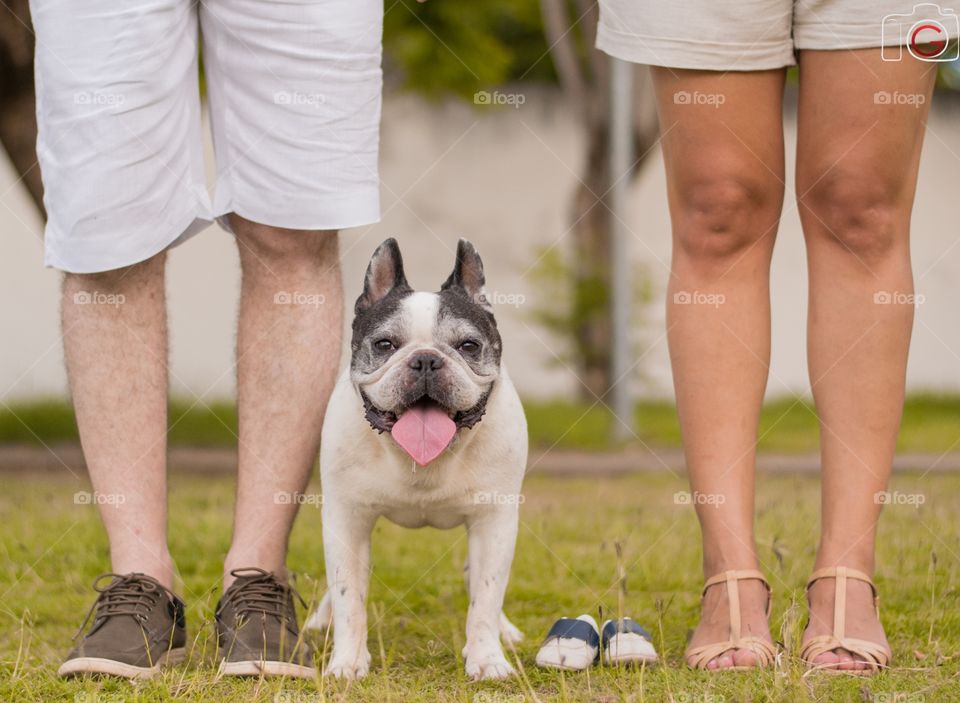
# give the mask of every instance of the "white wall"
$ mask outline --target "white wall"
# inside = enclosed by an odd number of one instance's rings
[[[382,148],[383,222],[343,233],[342,240],[348,307],[357,295],[366,261],[376,244],[389,235],[399,238],[412,284],[434,290],[450,271],[457,236],[473,239],[484,257],[490,290],[525,297],[525,305],[497,307],[511,373],[524,395],[544,397],[571,395],[578,382],[554,357],[557,342],[528,318],[538,294],[527,272],[541,247],[568,245],[569,200],[580,168],[582,139],[571,113],[551,93],[529,95],[522,108],[477,108],[459,103],[430,104],[408,96],[392,96],[385,103]],[[913,223],[914,268],[924,304],[919,307],[909,370],[911,389],[960,389],[960,325],[956,307],[960,293],[960,222],[957,218],[960,177],[960,104],[936,106],[929,126]],[[0,166],[0,399],[63,394],[65,387],[57,319],[58,273],[42,268],[41,223],[6,160]],[[216,398],[232,394],[232,365],[238,262],[230,236],[213,227],[172,252],[169,275],[173,392]],[[669,262],[669,228],[662,163],[658,152],[634,187],[629,220],[634,258],[652,274],[656,298],[646,312],[647,326],[636,335],[644,358],[638,392],[668,396],[671,386],[663,326],[663,294]],[[774,344],[769,394],[805,391],[805,339],[806,271],[796,208],[788,196],[773,265]],[[788,188],[792,189],[794,121],[787,118]]]

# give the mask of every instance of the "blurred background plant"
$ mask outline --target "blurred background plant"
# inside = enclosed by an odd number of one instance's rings
[[[604,396],[611,387],[610,251],[609,162],[610,76],[608,56],[593,49],[598,18],[597,4],[588,0],[502,0],[464,5],[445,2],[418,3],[414,0],[400,0],[386,16],[384,33],[386,73],[402,87],[427,95],[442,96],[453,93],[468,99],[494,86],[523,82],[557,82],[586,133],[585,152],[577,186],[567,206],[573,253],[565,259],[552,249],[541,254],[538,277],[550,288],[539,301],[540,309],[533,317],[562,341],[566,359],[581,381],[580,393],[585,400]],[[636,67],[635,173],[641,167],[659,135],[648,68]],[[643,270],[638,270],[638,302],[644,302]]]

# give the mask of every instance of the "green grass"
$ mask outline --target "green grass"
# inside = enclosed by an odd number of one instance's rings
[[[817,530],[819,482],[812,476],[761,475],[757,494],[757,532],[761,558],[775,591],[773,623],[775,637],[787,645],[778,670],[714,675],[689,671],[681,663],[687,633],[696,623],[700,583],[698,529],[691,509],[674,503],[672,494],[685,488],[684,478],[662,474],[601,479],[531,476],[526,483],[517,551],[505,609],[528,636],[516,652],[527,679],[477,684],[465,679],[460,658],[466,603],[459,572],[467,549],[463,531],[406,531],[382,521],[376,529],[370,599],[372,674],[360,683],[215,680],[211,619],[218,592],[219,567],[229,541],[233,485],[229,479],[173,473],[171,481],[171,547],[183,579],[178,589],[186,600],[192,646],[189,662],[143,684],[98,679],[60,681],[54,672],[91,600],[90,582],[106,567],[106,543],[94,508],[72,503],[73,492],[88,489],[84,483],[61,475],[5,475],[0,496],[0,700],[83,703],[149,701],[316,703],[326,701],[517,703],[528,700],[555,701],[735,703],[746,701],[925,701],[960,700],[960,610],[957,606],[960,577],[960,475],[897,475],[891,490],[925,495],[923,506],[888,505],[880,525],[877,581],[883,598],[883,618],[895,655],[893,669],[869,680],[821,676],[804,678],[794,655],[804,617],[802,585],[812,565]],[[541,671],[532,664],[539,640],[556,616],[617,611],[615,542],[622,544],[627,576],[623,610],[651,628],[666,665],[635,671],[599,668],[578,675]],[[291,541],[290,564],[307,599],[314,603],[322,591],[323,571],[320,512],[303,507]]]
[[[527,401],[525,405],[531,441],[535,447],[568,449],[605,450],[615,449],[608,439],[613,420],[604,406],[560,401]],[[936,453],[960,450],[960,395],[917,394],[907,398],[898,445],[898,451]],[[72,409],[63,399],[15,403],[8,409],[0,409],[0,443],[52,444],[78,440]],[[815,452],[818,445],[817,419],[811,403],[803,399],[785,398],[768,402],[763,409],[759,429],[759,448],[763,451],[794,453]],[[201,403],[175,399],[170,406],[171,444],[194,446],[231,446],[236,444],[236,414],[232,403],[227,401]],[[646,401],[636,406],[637,445],[680,448],[681,436],[674,406],[666,401]]]

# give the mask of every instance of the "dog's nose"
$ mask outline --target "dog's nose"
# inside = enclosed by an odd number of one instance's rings
[[[422,373],[429,373],[441,369],[444,365],[444,359],[435,353],[424,353],[417,353],[412,356],[408,363],[409,367],[413,370]]]

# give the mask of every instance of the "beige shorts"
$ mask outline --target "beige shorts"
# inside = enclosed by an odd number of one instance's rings
[[[632,62],[676,68],[733,71],[767,70],[796,64],[795,52],[802,49],[831,50],[884,47],[884,59],[897,60],[909,53],[927,61],[947,61],[957,58],[956,39],[960,31],[957,14],[945,6],[900,0],[739,0],[735,2],[713,0],[600,0],[600,19],[596,47],[612,56]]]

